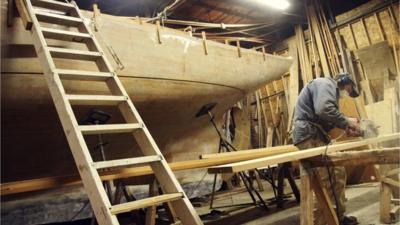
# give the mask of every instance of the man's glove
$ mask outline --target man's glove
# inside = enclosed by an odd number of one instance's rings
[[[348,124],[345,131],[347,136],[353,137],[357,137],[362,135],[362,133],[360,129],[360,122],[358,118],[347,118]]]

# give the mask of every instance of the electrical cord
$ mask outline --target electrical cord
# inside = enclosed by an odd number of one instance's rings
[[[324,155],[325,166],[328,173],[328,177],[330,185],[330,186],[335,203],[336,207],[335,210],[337,218],[340,219],[339,216],[339,207],[340,207],[338,203],[339,202],[334,188],[334,184],[333,179],[330,168],[329,169],[328,162],[329,158],[327,154],[328,147],[332,144],[332,141],[330,141],[326,146],[325,150]],[[333,164],[331,167],[334,172],[334,168]],[[337,182],[336,180],[336,176],[335,178],[335,182]],[[341,136],[343,136],[342,134]],[[334,173],[333,175],[335,175]]]

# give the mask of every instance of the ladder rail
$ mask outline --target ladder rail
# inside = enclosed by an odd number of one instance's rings
[[[142,132],[137,132],[134,134],[137,141],[140,147],[145,154],[152,155],[156,154],[159,155],[163,155],[151,135],[147,127],[143,121],[136,108],[133,104],[128,94],[125,90],[120,80],[114,71],[114,69],[107,59],[105,54],[103,54],[102,57],[107,70],[114,73],[114,76],[112,80],[113,83],[107,82],[110,89],[114,95],[119,95],[128,96],[128,99],[124,105],[124,103],[119,105],[120,110],[127,123],[137,122],[143,124]],[[152,169],[160,170],[164,171],[161,173],[167,173],[169,176],[156,177],[160,180],[169,179],[174,185],[164,185],[165,191],[167,193],[179,192],[184,193],[184,192],[169,166],[163,159],[161,162],[164,165],[160,166],[156,165],[157,164],[152,165]],[[100,52],[104,52],[101,47],[97,39],[93,38],[93,39],[94,49],[93,50]],[[94,37],[94,35],[88,24],[84,23],[85,29],[92,37]],[[73,2],[78,13],[79,17],[84,17],[80,11],[75,2]],[[185,195],[186,199],[188,197]]]
[[[38,20],[37,19],[31,2],[26,0],[26,6],[33,23],[31,32],[35,49],[39,53],[38,57],[44,69],[45,78],[47,83],[57,111],[59,116],[71,150],[79,172],[83,181],[86,190],[93,190],[87,193],[88,194],[92,207],[100,224],[119,224],[116,216],[111,214],[109,210],[111,204],[106,194],[100,178],[96,169],[90,166],[93,162],[89,151],[86,145],[83,135],[77,130],[78,124],[70,104],[64,97],[65,93],[62,83],[57,73],[53,72],[56,68],[53,60],[49,51],[46,47],[47,45]]]

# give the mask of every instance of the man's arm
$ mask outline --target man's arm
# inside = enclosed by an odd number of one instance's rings
[[[321,82],[313,86],[313,96],[314,108],[316,115],[321,119],[333,123],[337,127],[343,129],[347,128],[348,124],[348,121],[344,115],[339,111],[338,106],[336,94],[336,87],[328,83]]]

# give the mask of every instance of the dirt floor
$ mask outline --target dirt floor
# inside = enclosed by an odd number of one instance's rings
[[[287,199],[284,209],[277,209],[271,200],[267,202],[270,204],[268,211],[263,210],[259,207],[250,207],[242,208],[238,207],[216,208],[218,210],[223,213],[213,213],[218,216],[221,215],[222,218],[204,221],[209,225],[225,224],[234,225],[238,224],[253,225],[299,225],[299,206],[294,200],[293,196]],[[374,225],[383,224],[379,222],[379,187],[378,183],[370,183],[352,186],[348,186],[346,190],[347,206],[347,214],[357,217],[360,225]],[[215,200],[215,206],[219,206],[229,204],[239,204],[252,201],[246,191],[240,193],[235,193],[231,195],[225,194],[221,197]],[[209,206],[203,206],[196,209],[200,215],[204,215],[210,212]],[[273,193],[268,187],[267,190],[262,193],[263,197],[267,199],[273,197]],[[400,222],[392,223],[393,224],[400,224]],[[268,184],[264,184],[265,188]]]

